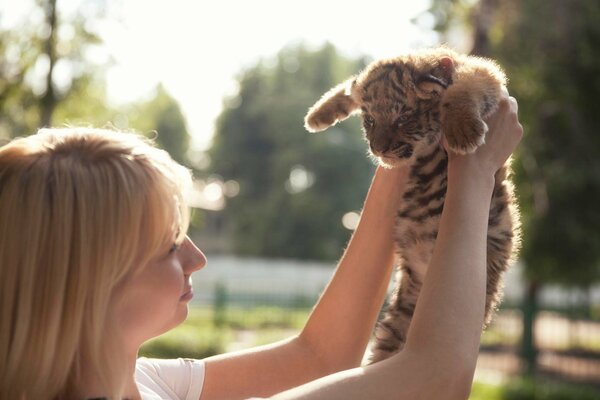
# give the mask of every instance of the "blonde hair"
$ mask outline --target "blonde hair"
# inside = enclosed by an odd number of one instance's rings
[[[184,194],[192,181],[189,171],[173,161],[165,151],[155,148],[149,140],[135,134],[87,128],[43,129],[35,135],[14,140],[0,149],[0,399],[61,399],[76,396],[81,369],[91,370],[110,393],[110,398],[120,398],[124,389],[123,363],[115,343],[118,331],[109,311],[112,291],[129,274],[133,273],[175,241],[183,241],[189,220]],[[82,365],[82,359],[91,360],[91,365]]]

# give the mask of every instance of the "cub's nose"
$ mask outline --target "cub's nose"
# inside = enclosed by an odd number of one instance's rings
[[[389,139],[385,138],[376,138],[370,142],[370,147],[373,152],[380,153],[384,153],[389,150],[391,142]]]

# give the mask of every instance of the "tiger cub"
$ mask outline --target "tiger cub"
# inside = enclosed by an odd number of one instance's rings
[[[398,270],[396,286],[384,317],[377,325],[370,363],[377,362],[399,351],[403,348],[422,284],[434,247],[447,186],[447,154],[441,142],[443,132],[451,150],[460,153],[472,152],[485,141],[487,126],[484,120],[497,109],[506,80],[504,73],[493,61],[457,53],[445,47],[424,50],[403,56],[373,62],[362,72],[330,90],[310,109],[305,119],[305,127],[312,132],[321,131],[354,113],[360,113],[371,154],[385,167],[407,166],[411,169],[395,227],[395,240],[398,259]],[[496,174],[490,210],[487,240],[487,290],[485,312],[485,325],[489,323],[502,295],[502,276],[514,258],[519,243],[520,229],[518,210],[509,177],[510,159]]]

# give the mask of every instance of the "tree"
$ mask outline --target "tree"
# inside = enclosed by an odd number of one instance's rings
[[[189,165],[187,154],[190,142],[190,136],[188,132],[185,119],[177,102],[166,90],[161,83],[156,88],[153,97],[149,100],[133,106],[130,112],[130,127],[149,136],[156,137],[156,141],[159,146],[164,149],[177,161],[185,165]]]
[[[344,213],[360,209],[374,166],[366,155],[367,150],[357,120],[351,119],[321,134],[310,135],[303,127],[303,119],[308,109],[324,92],[366,66],[365,59],[350,60],[339,55],[333,46],[327,45],[316,51],[310,51],[301,45],[284,49],[278,54],[275,67],[262,62],[242,72],[238,78],[239,94],[224,101],[225,108],[217,122],[217,128],[209,154],[211,161],[210,172],[220,175],[223,179],[238,181],[240,188],[239,195],[228,201],[224,214],[234,227],[233,236],[235,251],[240,254],[276,257],[289,257],[333,260],[339,257],[350,233],[341,225]]]
[[[524,240],[521,255],[529,283],[525,309],[532,313],[525,322],[524,348],[526,352],[532,353],[532,323],[536,305],[536,295],[542,283],[555,283],[586,288],[600,280],[600,211],[597,206],[600,195],[600,116],[597,112],[597,95],[600,91],[600,28],[597,23],[600,18],[600,4],[583,0],[565,2],[558,0],[481,0],[469,14],[481,17],[474,21],[475,49],[485,49],[504,66],[510,79],[509,90],[519,101],[519,112],[525,131],[515,167],[524,225]],[[450,21],[455,21],[457,15],[467,15],[463,12],[454,12],[453,6],[465,3],[457,0],[435,0],[434,7],[441,8],[439,26],[447,29]],[[535,362],[533,353],[529,355],[533,366]]]
[[[531,0],[521,3],[511,2],[512,9],[505,21],[506,35],[496,47],[498,52],[506,62],[509,75],[513,75],[514,92],[525,106],[521,108],[527,117],[527,134],[524,140],[518,176],[525,208],[525,239],[522,254],[526,264],[526,274],[531,283],[528,296],[531,307],[535,312],[536,292],[540,282],[551,282],[587,288],[600,280],[600,234],[598,230],[600,215],[597,205],[600,198],[600,139],[597,134],[600,127],[600,118],[594,105],[596,96],[600,91],[600,63],[600,29],[597,23],[600,13],[600,4],[583,0],[568,2]],[[525,337],[523,349],[530,357],[530,372],[534,371],[535,359],[532,342],[533,333],[529,329],[530,335]],[[553,29],[547,29],[547,21],[552,21]]]
[[[45,92],[40,100],[41,108],[40,126],[50,126],[52,121],[52,116],[57,103],[57,98],[55,92],[55,86],[53,80],[53,73],[56,65],[57,57],[56,51],[57,31],[57,19],[56,0],[48,0],[48,1],[38,3],[44,8],[45,16],[45,20],[48,32],[43,44],[43,55],[45,55],[48,61],[48,71],[46,75],[46,85]]]
[[[104,123],[113,114],[106,105],[106,101],[102,71],[104,66],[90,63],[85,56],[87,50],[101,43],[99,37],[90,27],[89,22],[101,17],[101,0],[97,8],[87,8],[68,18],[62,15],[56,4],[56,0],[37,0],[35,7],[18,29],[8,30],[0,27],[0,112],[0,137],[6,138],[31,134],[39,127],[48,126],[85,119],[87,123]],[[29,18],[39,14],[35,11],[40,11],[42,18],[41,24]],[[56,69],[62,70],[61,78],[57,79]]]
[[[528,263],[527,273],[529,277],[544,281],[585,287],[600,280],[600,233],[597,228],[600,223],[600,211],[597,206],[600,195],[600,138],[597,133],[600,127],[600,116],[597,112],[596,97],[600,90],[600,28],[597,23],[600,17],[600,3],[577,0],[569,2],[529,0],[525,2],[513,2],[512,19],[506,19],[504,39],[496,45],[498,53],[505,62],[512,81],[515,94],[522,98],[521,112],[527,117],[527,133],[522,148],[519,176],[523,197],[527,197],[526,228],[528,234],[523,249],[523,257]],[[553,21],[553,29],[547,29],[547,21]]]

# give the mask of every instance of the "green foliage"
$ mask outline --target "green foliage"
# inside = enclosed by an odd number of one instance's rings
[[[457,25],[475,25],[474,15],[480,18],[477,25],[487,30],[489,56],[498,60],[506,70],[509,78],[509,92],[519,100],[519,115],[525,130],[525,137],[519,149],[515,169],[524,225],[524,238],[521,256],[525,262],[527,277],[538,282],[557,282],[567,285],[588,286],[600,280],[600,211],[598,204],[600,197],[600,115],[597,111],[597,97],[600,91],[600,3],[583,0],[509,0],[500,2],[491,0],[434,0],[430,12],[436,19],[436,28],[444,32]],[[487,14],[477,14],[484,7]]]
[[[155,137],[158,145],[168,151],[175,160],[187,164],[187,152],[190,140],[185,120],[177,103],[160,84],[151,99],[137,104],[121,106],[119,112],[108,103],[104,73],[108,63],[92,63],[87,58],[87,54],[102,42],[100,38],[92,29],[94,20],[102,19],[102,0],[94,7],[86,7],[67,19],[58,7],[56,11],[57,21],[52,25],[47,14],[42,26],[25,22],[21,26],[12,30],[0,28],[0,107],[0,139],[33,134],[42,122],[46,101],[53,103],[50,117],[53,126],[85,126],[131,128]],[[40,74],[36,65],[47,63],[50,52],[55,59],[55,65],[70,71],[66,76],[63,72],[60,82],[54,75],[51,95],[48,99],[48,73]],[[53,6],[55,0],[41,0],[36,3],[30,14],[48,13]],[[59,34],[62,32],[73,32],[69,35]]]
[[[472,389],[470,400],[571,400],[575,399],[580,400],[592,400],[597,399],[600,394],[599,390],[589,386],[536,381],[528,379],[516,379],[502,385],[493,385],[475,382]]]
[[[288,337],[302,328],[308,317],[310,309],[287,309],[278,307],[230,308],[225,311],[223,319],[219,325],[215,325],[215,309],[200,307],[192,307],[186,321],[176,328],[164,334],[145,343],[140,350],[140,356],[160,358],[175,358],[179,357],[198,358],[203,358],[226,352],[228,344],[232,343],[236,331],[252,331],[252,341],[245,347],[250,347],[274,342]]]
[[[37,97],[31,88],[24,84],[26,74],[34,67],[39,51],[39,40],[29,26],[24,32],[18,34],[12,31],[0,30],[0,79],[0,128],[0,137],[5,139],[31,133],[39,121],[39,110],[35,108]]]
[[[501,400],[501,394],[502,386],[486,384],[479,382],[475,381],[472,386],[471,393],[468,400]]]
[[[304,325],[308,317],[309,309],[290,309],[278,307],[257,307],[250,309],[235,308],[227,310],[225,320],[223,324],[234,329],[243,329],[260,330],[274,328],[300,330]]]
[[[501,399],[510,400],[570,400],[574,399],[581,400],[590,400],[597,399],[600,394],[598,390],[584,385],[580,385],[558,384],[550,382],[538,382],[528,379],[519,379],[511,382],[503,388]]]
[[[227,331],[197,328],[192,326],[182,326],[147,342],[140,349],[139,355],[142,356],[156,358],[177,358],[179,357],[200,359],[225,352],[225,345],[230,341],[231,333]]]
[[[435,22],[433,28],[435,30],[439,32],[445,38],[446,34],[454,27],[467,25],[471,23],[470,19],[475,1],[477,0],[431,0],[431,5],[427,12],[433,16]],[[419,21],[417,17],[414,22],[419,23]],[[445,43],[445,39],[441,41]]]
[[[500,10],[504,13],[502,33],[493,44],[494,53],[505,67],[511,80],[510,92],[519,99],[520,113],[526,132],[520,151],[520,161],[517,165],[517,175],[524,213],[525,238],[522,255],[526,263],[528,276],[537,280],[587,286],[600,279],[600,210],[597,203],[600,198],[600,116],[597,111],[597,96],[600,90],[600,27],[597,22],[600,17],[600,3],[583,0],[565,2],[558,0],[529,0],[522,2],[506,2]],[[552,29],[547,29],[548,21],[552,21]]]
[[[68,19],[64,18],[59,8],[56,13],[57,21],[54,25],[50,23],[48,13],[54,1],[48,0],[36,2],[27,18],[42,14],[47,14],[42,23],[25,20],[18,29],[10,30],[0,26],[0,110],[0,138],[8,138],[32,134],[42,124],[44,104],[52,103],[53,114],[52,125],[74,124],[83,122],[87,125],[103,125],[111,118],[112,113],[107,106],[102,72],[105,65],[91,63],[86,57],[86,53],[101,43],[99,36],[91,29],[92,21],[101,17],[101,13],[95,7],[88,7],[83,11]],[[70,72],[58,82],[54,74],[51,96],[48,96],[47,74],[40,73],[49,62],[49,53],[56,60],[54,65]],[[58,33],[72,31],[73,35],[62,35]]]
[[[212,324],[211,317],[211,312],[209,309],[191,308],[188,318],[184,323],[172,330],[145,343],[140,349],[140,356],[160,358],[175,358],[179,357],[198,358],[203,358],[225,352],[225,346],[232,340],[232,334],[230,329],[215,329]]]
[[[366,148],[356,118],[344,122],[324,133],[311,135],[303,128],[303,119],[309,107],[332,87],[360,70],[365,64],[365,60],[350,60],[340,56],[330,44],[316,51],[311,51],[302,46],[286,48],[278,54],[275,67],[260,63],[242,72],[239,77],[239,94],[224,101],[225,108],[217,122],[216,132],[209,154],[211,161],[210,171],[227,179],[236,180],[240,186],[240,195],[228,201],[225,216],[235,228],[233,233],[235,252],[244,255],[322,259],[337,259],[351,232],[342,227],[341,218],[345,213],[360,208],[374,167],[366,156]],[[310,183],[297,191],[290,187],[290,173],[294,168],[305,173]]]
[[[187,130],[186,122],[179,105],[176,101],[166,90],[162,84],[157,86],[154,94],[149,100],[135,105],[130,113],[129,123],[130,127],[138,131],[155,138],[158,145],[165,150],[177,161],[183,164],[189,164],[187,154],[190,142],[190,136]]]
[[[481,337],[481,346],[494,346],[498,345],[507,346],[511,346],[516,345],[519,341],[520,335],[512,332],[508,332],[498,327],[492,326],[484,331]]]

